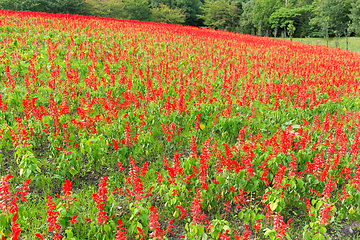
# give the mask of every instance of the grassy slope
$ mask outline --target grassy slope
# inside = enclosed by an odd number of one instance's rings
[[[327,45],[326,39],[324,38],[293,38],[293,41],[296,41],[301,42],[306,44],[315,45]],[[349,48],[348,50],[356,52],[360,52],[360,37],[349,37]],[[337,44],[338,41],[341,49],[346,49],[346,38],[344,37],[342,38],[340,38],[339,41],[335,38],[329,38],[329,47],[336,48]]]

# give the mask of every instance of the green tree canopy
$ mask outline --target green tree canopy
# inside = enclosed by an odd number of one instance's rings
[[[255,27],[253,23],[254,9],[254,5],[255,7],[256,0],[250,0],[246,2],[242,2],[242,9],[243,11],[240,17],[240,30],[244,33],[252,34],[254,31]]]
[[[157,22],[161,22],[173,24],[182,24],[185,22],[186,18],[184,12],[180,9],[176,8],[174,9],[162,3],[160,3],[158,7],[156,7],[152,8],[151,21]]]
[[[202,14],[202,11],[200,7],[203,5],[202,0],[149,0],[150,6],[154,8],[155,6],[155,8],[159,7],[160,3],[162,3],[168,6],[172,9],[181,9],[185,15],[186,19],[184,23],[185,24],[187,25],[198,26],[202,25],[202,20],[197,17]]]
[[[206,0],[203,7],[202,6],[203,14],[198,16],[204,20],[204,25],[210,26],[216,29],[235,31],[238,26],[239,16],[240,18],[239,10],[236,4],[238,3],[227,0]]]
[[[95,1],[96,7],[99,11],[99,15],[114,18],[133,20],[147,21],[150,20],[151,11],[150,6],[148,0],[109,0],[105,1]]]
[[[314,10],[315,16],[311,20],[311,24],[317,26],[320,31],[316,34],[319,36],[324,36],[327,34],[339,37],[347,32],[350,21],[350,16],[349,18],[350,12],[351,4],[350,0],[325,0],[321,1],[314,1]]]
[[[0,0],[0,9],[8,10],[27,11],[47,12],[52,13],[58,13],[79,14],[83,13],[84,0]]]
[[[285,2],[282,0],[257,0],[254,6],[253,22],[254,26],[259,28],[263,28],[267,31],[267,35],[271,27],[270,18],[270,17],[275,11],[279,9],[283,6],[285,6]]]
[[[300,36],[307,35],[309,31],[308,27],[309,17],[312,13],[313,7],[312,5],[308,5],[304,6],[295,8],[283,7],[277,10],[270,16],[269,21],[270,24],[273,29],[278,28],[283,29],[287,29],[288,25],[292,23],[296,29],[299,29],[299,34]]]
[[[359,36],[360,36],[360,0],[356,0],[356,1],[352,3],[352,6],[350,10],[349,18],[350,18],[352,22],[350,26],[350,31],[355,32],[356,35]]]

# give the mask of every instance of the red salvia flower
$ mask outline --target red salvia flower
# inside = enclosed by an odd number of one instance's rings
[[[54,236],[54,239],[57,240],[62,240],[62,235],[60,235],[57,231]]]
[[[131,148],[132,146],[131,131],[130,127],[129,122],[126,122],[125,127],[125,143],[124,143],[126,147]]]
[[[45,234],[42,234],[42,235],[38,233],[37,233],[34,235],[42,240],[44,240],[44,238]]]
[[[11,225],[11,229],[12,233],[13,234],[9,235],[12,239],[13,240],[18,240],[19,238],[20,233],[22,230],[23,229],[19,228],[19,224],[15,221],[17,221],[17,215],[18,213],[17,210],[12,218]]]
[[[229,205],[229,200],[227,200],[227,203],[224,203],[224,209],[225,213],[220,216],[223,217],[224,215],[228,215],[229,213],[232,214],[231,210],[229,209],[231,209],[231,205]]]
[[[125,170],[125,169],[122,163],[120,162],[118,162],[119,171],[121,171]]]
[[[284,166],[280,164],[279,165],[279,169],[275,174],[275,178],[274,176],[275,182],[275,183],[274,187],[279,190],[281,186],[282,187],[283,187],[282,185],[282,181],[286,170],[286,166]]]
[[[138,227],[136,227],[138,231],[141,238],[139,239],[142,240],[145,238],[145,234],[140,227],[136,226]]]
[[[158,213],[158,209],[151,206],[149,210],[149,214],[148,218],[149,224],[149,229],[152,231],[149,236],[152,237],[153,240],[162,239],[163,235],[163,231],[161,230],[160,229],[158,220],[159,216]]]
[[[261,219],[257,219],[256,224],[253,225],[254,228],[258,231],[262,230],[261,229],[262,221]]]
[[[181,212],[181,214],[179,218],[179,220],[180,220],[185,217],[188,216],[189,216],[187,212],[186,213],[186,209],[185,209],[181,206],[176,206]]]
[[[125,240],[127,238],[126,235],[125,231],[127,231],[124,227],[121,219],[118,220],[118,226],[117,224],[116,229],[118,229],[116,234],[116,238],[114,239],[119,240]]]
[[[227,233],[229,233],[229,230],[225,230],[227,231],[223,231],[222,235],[220,232],[219,235],[219,239],[222,240],[229,240],[230,238],[230,236],[227,236]]]
[[[194,198],[193,199],[191,206],[191,214],[193,218],[193,220],[192,224],[197,224],[202,223],[207,219],[205,215],[201,210],[202,205],[201,204],[202,199],[201,194],[201,189],[198,189],[196,194]]]
[[[328,182],[327,182],[325,187],[323,191],[324,199],[325,202],[327,202],[330,196],[333,189],[334,189],[337,182],[337,180],[335,181],[333,180],[333,176],[331,176]]]
[[[23,184],[19,191],[15,194],[16,196],[20,197],[20,200],[24,202],[27,201],[26,197],[28,193],[27,191],[31,190],[29,188],[29,184],[31,180],[32,179],[27,179]]]
[[[52,201],[52,197],[51,196],[47,196],[47,200],[46,202],[48,218],[47,217],[48,227],[50,232],[54,230],[55,229],[59,231],[60,231],[60,225],[57,221],[58,215],[59,217],[59,212],[55,211],[56,209],[56,204]]]
[[[163,182],[165,182],[162,177],[162,175],[158,172],[155,173],[158,175],[157,178],[157,183],[160,184]]]
[[[289,224],[291,221],[291,219],[289,220],[287,225],[283,222],[283,218],[279,213],[275,213],[273,216],[273,228],[276,232],[276,237],[282,239],[287,236],[285,232],[287,231],[287,227],[290,227]]]
[[[76,219],[78,215],[74,215],[71,220],[67,221],[71,223],[69,224],[75,224],[75,223],[77,220]]]
[[[99,193],[95,193],[93,194],[93,198],[96,203],[96,206],[98,209],[99,210],[97,219],[98,221],[98,225],[107,224],[108,215],[107,217],[103,207],[106,205],[107,201],[107,176],[104,176],[99,185]]]
[[[319,221],[321,225],[325,225],[328,223],[328,219],[332,216],[330,215],[332,212],[332,207],[333,209],[334,205],[327,204],[325,203],[320,210],[319,217],[320,218]]]
[[[168,232],[173,233],[171,234],[175,235],[171,229],[171,227],[173,227],[175,226],[171,224],[174,222],[174,219],[173,219],[169,221],[167,231]]]
[[[148,164],[147,160],[143,165],[142,169],[141,167],[140,175],[144,177],[145,178],[146,177],[146,173],[148,169],[147,168]]]
[[[209,170],[209,169],[210,151],[209,153],[210,138],[203,144],[202,153],[200,156],[200,160],[199,175],[201,187],[203,189],[207,189],[207,177]]]
[[[9,190],[10,188],[9,179],[13,178],[13,176],[9,174],[1,178],[0,185],[0,209],[1,209],[3,214],[6,215],[6,213],[8,209],[11,205],[12,196]]]

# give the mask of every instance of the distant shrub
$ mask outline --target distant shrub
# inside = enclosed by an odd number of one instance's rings
[[[151,21],[156,22],[161,22],[173,24],[182,24],[185,22],[186,18],[185,14],[181,9],[175,8],[171,8],[168,6],[160,2],[159,7],[153,8],[152,7],[151,13],[152,11],[151,17]]]
[[[84,14],[84,0],[0,0],[0,9],[6,10],[27,11],[47,12],[52,13],[57,13],[80,14]]]

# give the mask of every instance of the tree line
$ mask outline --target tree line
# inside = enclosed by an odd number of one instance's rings
[[[210,27],[216,29],[264,36],[283,37],[323,37],[327,38],[355,35],[360,36],[360,0],[0,0],[0,8],[5,10],[32,11],[89,15],[124,19],[171,23],[203,27]]]

